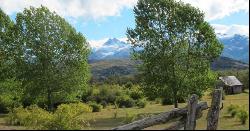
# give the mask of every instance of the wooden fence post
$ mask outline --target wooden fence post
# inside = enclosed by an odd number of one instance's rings
[[[188,109],[186,123],[184,129],[185,130],[195,130],[196,124],[196,111],[198,100],[198,96],[194,94],[193,94],[189,100],[188,103],[188,107],[187,107]]]
[[[221,88],[219,89],[215,89],[213,93],[213,96],[211,106],[208,112],[207,121],[207,130],[215,130],[217,129],[219,116],[220,106],[222,99],[222,91],[223,89]]]

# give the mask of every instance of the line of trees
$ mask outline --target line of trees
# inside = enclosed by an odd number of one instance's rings
[[[22,13],[17,13],[15,23],[0,8],[0,87],[0,93],[1,99],[7,99],[7,96],[11,96],[8,100],[14,102],[21,101],[23,105],[37,104],[41,103],[46,106],[48,110],[53,110],[53,105],[58,102],[64,101],[73,100],[80,96],[85,92],[89,78],[89,70],[87,62],[88,55],[90,51],[88,43],[82,34],[77,32],[69,23],[54,12],[50,12],[46,7],[42,6],[39,8],[30,7],[29,9],[26,8]]]
[[[24,105],[36,104],[46,106],[48,110],[53,110],[54,104],[64,101],[72,101],[82,97],[86,91],[89,78],[89,70],[87,61],[90,50],[88,43],[82,34],[77,32],[69,23],[54,12],[50,12],[46,7],[41,6],[40,8],[35,8],[31,7],[16,15],[15,23],[0,9],[0,95],[1,99],[8,99],[12,106],[16,106],[19,101]],[[219,57],[223,49],[223,45],[217,40],[214,30],[204,19],[204,13],[188,4],[171,0],[139,0],[134,9],[136,26],[135,29],[128,29],[127,32],[128,41],[133,45],[133,57],[142,62],[139,68],[141,73],[143,92],[150,98],[165,97],[170,98],[177,109],[178,105],[178,99],[187,97],[194,93],[201,96],[206,89],[215,83],[216,76],[210,69],[210,64],[215,58]]]

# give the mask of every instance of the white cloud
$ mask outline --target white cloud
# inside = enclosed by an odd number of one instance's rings
[[[90,43],[91,48],[98,48],[102,47],[103,44],[107,41],[108,41],[109,38],[103,38],[105,39],[97,40],[91,40],[87,41]]]
[[[11,14],[22,11],[25,8],[30,6],[39,7],[41,4],[47,7],[51,10],[56,12],[60,15],[66,17],[71,17],[75,18],[84,17],[88,17],[96,19],[102,18],[108,16],[116,16],[120,15],[121,10],[125,8],[130,8],[134,6],[132,5],[135,5],[137,0],[0,0],[0,6],[6,13],[10,15]]]
[[[181,0],[186,3],[190,3],[192,5],[201,9],[205,14],[206,20],[211,20],[220,19],[226,16],[228,16],[233,13],[235,13],[241,11],[249,12],[249,0]]]
[[[120,15],[121,10],[125,8],[131,8],[135,5],[138,0],[0,0],[0,6],[7,14],[11,14],[22,11],[26,7],[33,6],[37,7],[41,5],[47,6],[51,10],[56,11],[59,15],[76,18],[83,17],[98,19],[103,18],[107,16],[116,16]],[[249,12],[249,0],[181,0],[184,2],[200,8],[206,15],[206,19],[209,20],[220,19],[231,14],[242,10],[248,12]]]
[[[216,33],[221,35],[219,35],[219,37],[222,36],[231,36],[237,34],[249,36],[249,26],[247,25],[231,25],[227,26],[227,25],[214,24],[212,25],[214,28]],[[222,35],[225,34],[227,35]]]

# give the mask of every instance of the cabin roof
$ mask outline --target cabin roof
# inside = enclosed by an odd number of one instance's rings
[[[219,77],[219,78],[225,85],[230,86],[243,85],[235,76],[225,76],[223,77]]]

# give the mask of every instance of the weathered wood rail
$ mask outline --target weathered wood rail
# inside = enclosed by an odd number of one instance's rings
[[[161,113],[160,114],[145,118],[131,123],[114,128],[111,130],[138,130],[145,129],[145,128],[160,124],[164,124],[168,122],[173,119],[180,118],[180,120],[174,123],[174,124],[164,130],[179,130],[184,128],[184,130],[195,130],[196,124],[196,120],[201,117],[202,113],[203,110],[207,110],[209,107],[208,108],[207,102],[202,102],[198,103],[198,96],[194,94],[189,99],[187,107],[183,108],[173,109],[172,111]],[[213,96],[212,102],[208,115],[208,121],[207,130],[215,130],[217,129],[219,114],[221,99],[222,95],[222,90],[220,89],[215,89]]]

